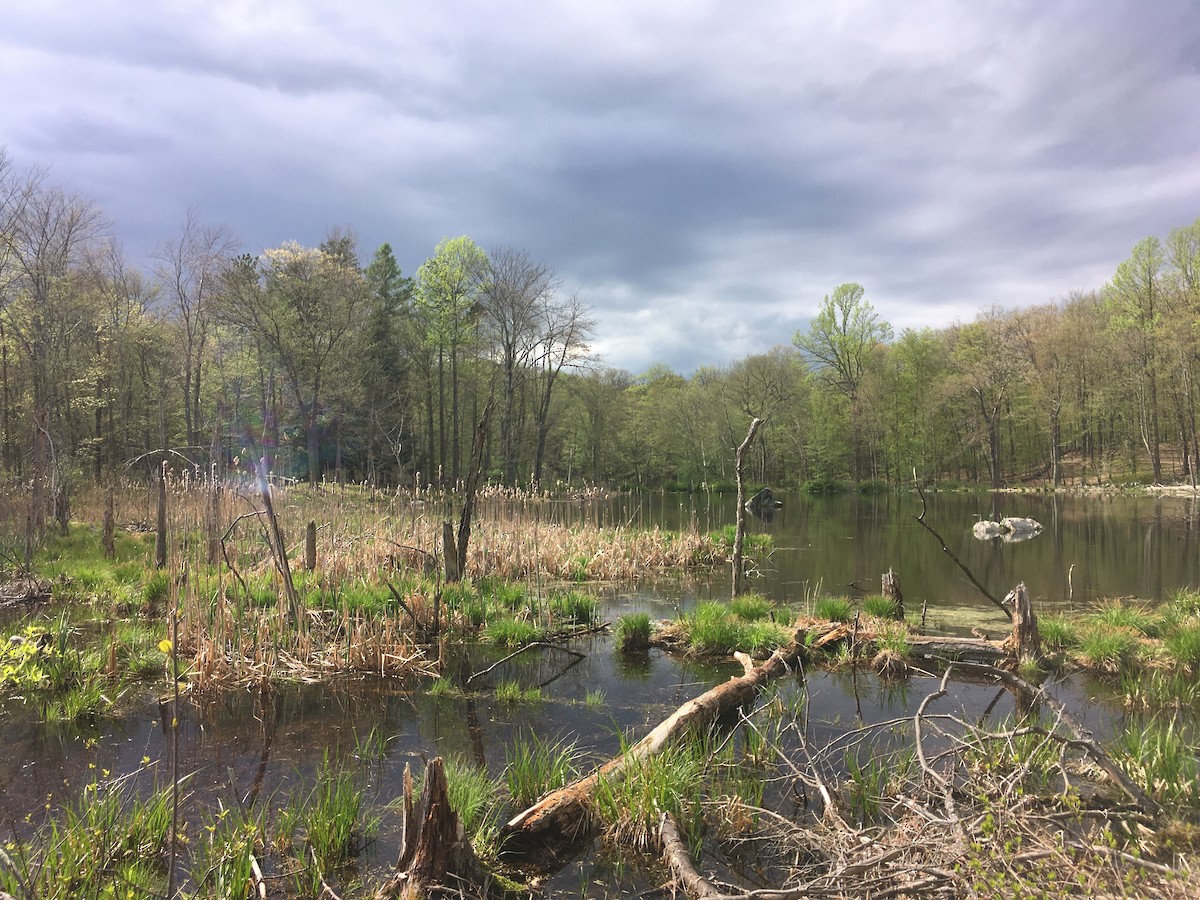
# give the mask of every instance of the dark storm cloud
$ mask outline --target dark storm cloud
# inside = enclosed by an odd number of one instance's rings
[[[596,308],[597,346],[609,362],[638,371],[658,360],[684,372],[785,344],[838,282],[860,280],[880,313],[900,327],[970,319],[987,304],[1030,305],[1102,285],[1135,242],[1200,216],[1200,68],[1200,19],[1189,2],[989,3],[842,3],[830,10],[776,0],[737,9],[717,2],[495,4],[463,1],[435,4],[303,2],[57,3],[28,0],[9,9],[0,42],[0,77],[10,88],[0,109],[0,139],[20,163],[50,165],[57,180],[98,199],[134,257],[174,234],[188,205],[231,227],[253,251],[291,238],[314,244],[335,224],[356,227],[365,256],[386,239],[411,273],[441,237],[468,233],[485,247],[517,246],[548,262]]]

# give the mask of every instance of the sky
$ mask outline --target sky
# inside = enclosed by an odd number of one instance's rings
[[[437,0],[7,0],[0,15],[0,143],[17,166],[49,166],[51,180],[96,202],[131,260],[148,264],[155,246],[178,237],[190,208],[207,224],[225,224],[250,253],[291,240],[314,246],[335,226],[356,231],[364,263],[385,240],[411,275],[442,238],[468,234],[485,249],[516,247],[557,270],[564,292],[580,294],[596,319],[592,348],[601,363],[639,373],[659,362],[683,374],[787,345],[839,283],[860,282],[880,317],[900,330],[970,321],[988,306],[1026,307],[1102,287],[1137,242],[1200,218],[1200,7],[1192,0],[1012,0],[864,0],[844,2],[673,0]]]

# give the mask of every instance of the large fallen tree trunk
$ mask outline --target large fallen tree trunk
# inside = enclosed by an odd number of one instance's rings
[[[778,651],[762,665],[757,665],[745,654],[734,654],[746,669],[743,675],[734,677],[686,703],[623,754],[570,785],[550,793],[506,823],[501,834],[505,855],[527,866],[546,870],[559,866],[562,855],[577,849],[582,841],[591,835],[593,822],[593,798],[597,784],[603,779],[621,779],[639,762],[659,753],[682,736],[700,731],[753,700],[760,688],[771,680],[792,670],[798,652],[794,646],[785,651]]]

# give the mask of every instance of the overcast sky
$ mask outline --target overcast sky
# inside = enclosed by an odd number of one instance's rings
[[[0,15],[0,143],[18,165],[49,165],[54,180],[95,200],[134,261],[180,231],[189,206],[207,223],[225,223],[252,253],[291,239],[316,245],[334,225],[356,229],[364,262],[387,240],[410,275],[442,237],[468,234],[486,249],[513,245],[550,264],[595,309],[597,350],[608,364],[639,372],[660,361],[685,374],[787,343],[837,283],[859,281],[879,313],[897,328],[969,321],[986,305],[1027,306],[1102,286],[1135,243],[1200,217],[1200,10],[1193,0],[979,2],[618,0],[388,2],[384,0],[7,0]]]

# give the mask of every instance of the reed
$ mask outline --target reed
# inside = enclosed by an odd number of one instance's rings
[[[564,786],[578,776],[577,760],[579,752],[576,742],[562,738],[552,741],[545,740],[534,732],[530,732],[526,735],[519,736],[506,751],[506,764],[504,772],[504,779],[512,804],[518,809],[525,809],[546,793]]]
[[[624,614],[619,617],[615,632],[615,645],[620,651],[627,652],[644,650],[650,646],[650,639],[652,630],[649,615],[643,612]]]
[[[594,796],[596,811],[616,842],[644,849],[652,845],[663,813],[672,815],[693,844],[697,841],[701,824],[701,806],[705,761],[696,744],[690,742],[670,746],[662,752],[633,763],[620,779],[600,779]]]
[[[1200,809],[1200,764],[1193,749],[1196,735],[1183,727],[1178,719],[1173,716],[1165,720],[1153,718],[1148,722],[1129,721],[1117,736],[1112,746],[1113,755],[1150,795],[1179,815],[1190,816]]]
[[[495,693],[496,699],[499,703],[512,705],[519,704],[533,704],[541,702],[543,696],[540,687],[525,687],[515,681],[502,681],[496,684]]]
[[[854,610],[853,604],[847,598],[835,597],[823,597],[815,600],[813,616],[818,619],[833,622],[848,622],[853,618]]]
[[[335,764],[327,750],[305,807],[306,840],[315,857],[315,863],[322,873],[346,863],[357,855],[377,833],[380,821],[377,813],[368,813],[365,808],[364,785],[358,773],[346,766]]]
[[[880,619],[893,620],[901,618],[901,605],[894,600],[880,595],[867,596],[863,602],[863,612],[867,615]]]

